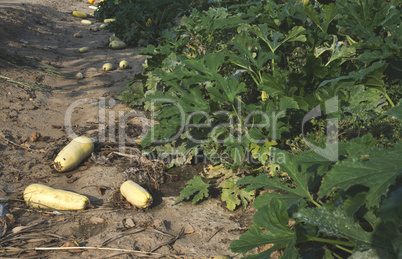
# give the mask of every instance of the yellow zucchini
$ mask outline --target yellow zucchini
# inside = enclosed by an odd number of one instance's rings
[[[113,22],[117,19],[113,18],[107,18],[109,19],[104,19],[104,23],[108,23]]]
[[[129,63],[125,60],[122,60],[119,64],[120,69],[125,69],[129,67]]]
[[[121,41],[121,39],[116,36],[115,35],[114,33],[110,38],[109,36],[109,42],[116,41]]]
[[[263,101],[265,101],[269,99],[269,95],[264,91],[262,91],[261,97]]]
[[[102,67],[102,70],[106,72],[109,71],[111,71],[113,68],[113,64],[109,63],[105,63]]]
[[[126,47],[126,43],[122,41],[112,41],[111,43],[110,41],[109,47],[112,49],[122,49]]]
[[[23,196],[25,201],[29,206],[34,208],[43,209],[66,210],[83,210],[89,204],[89,200],[86,196],[82,195],[72,192],[63,190],[55,189],[45,185],[39,184],[32,184],[25,188]]]
[[[83,47],[79,49],[80,54],[81,53],[85,53],[88,52],[89,48],[90,47]]]
[[[91,154],[94,148],[94,144],[90,138],[83,136],[81,136],[74,139],[66,146],[61,150],[54,161],[54,167],[57,171],[61,172],[70,171],[76,167],[85,159]]]
[[[81,23],[84,25],[92,25],[92,21],[88,20],[81,20]]]
[[[82,38],[82,34],[80,33],[76,33],[72,36],[75,38]]]
[[[139,208],[147,208],[152,205],[153,200],[152,196],[148,193],[149,192],[136,183],[130,180],[128,180],[121,185],[120,190],[122,196],[126,198],[128,202],[135,206]]]
[[[83,19],[87,18],[87,14],[77,11],[73,11],[73,16],[80,18],[84,18]]]

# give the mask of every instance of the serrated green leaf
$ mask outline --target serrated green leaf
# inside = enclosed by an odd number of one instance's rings
[[[315,9],[313,5],[308,5],[304,6],[304,9],[305,13],[313,22],[315,24],[320,28],[322,32],[327,32],[328,29],[330,24],[336,17],[338,15],[337,8],[336,4],[332,3],[328,5],[323,5],[322,9],[322,13],[321,17],[320,15]]]
[[[305,5],[304,7],[304,11],[308,18],[310,18],[312,22],[318,26],[324,33],[325,31],[325,29],[321,26],[320,17],[319,13],[315,10],[313,5]]]
[[[285,203],[278,200],[272,200],[265,206],[260,208],[255,214],[253,218],[253,221],[256,225],[265,229],[271,234],[276,235],[292,235],[293,231],[289,227],[287,224],[289,220],[289,218],[287,210],[288,208]]]
[[[227,84],[227,88],[225,92],[227,96],[229,101],[233,103],[235,99],[239,94],[244,92],[247,90],[246,86],[244,82],[239,83],[239,81],[238,80],[234,78],[230,78],[229,82]]]
[[[273,31],[273,32],[269,29],[267,24],[260,24],[260,25],[252,27],[252,31],[256,36],[260,38],[267,44],[273,54],[282,44],[283,44],[288,41],[290,42],[295,41],[306,41],[306,37],[303,35],[299,35],[305,31],[305,28],[301,26],[296,26],[291,29],[286,36],[281,33],[277,31]],[[280,40],[283,39],[282,41]]]
[[[305,35],[300,35],[306,30],[304,27],[300,26],[295,26],[289,31],[285,38],[281,43],[282,44],[285,42],[290,41],[288,42],[293,42],[297,41],[304,42],[306,41],[306,39]]]
[[[288,243],[284,250],[284,252],[280,258],[283,259],[295,259],[302,258],[299,254],[298,248],[296,248],[297,241],[297,237],[298,236],[294,235],[293,239]]]
[[[365,202],[367,194],[366,192],[360,192],[362,193],[357,193],[356,195],[345,200],[343,204],[345,213],[348,217],[354,217],[354,215],[360,208]]]
[[[360,226],[352,217],[348,217],[344,212],[343,207],[336,207],[333,211],[326,207],[316,207],[312,208],[302,208],[297,212],[293,214],[293,217],[301,221],[318,227],[318,230],[323,233],[330,236],[336,236],[340,238],[347,238],[356,245],[358,249],[362,249],[369,248],[372,244],[371,240],[372,238],[372,234],[363,230]]]
[[[349,159],[350,158],[357,158],[361,156],[362,155],[367,155],[370,150],[374,147],[377,141],[371,134],[366,134],[361,137],[352,139],[348,142],[344,143],[339,143],[339,151],[340,155],[347,155]]]
[[[299,107],[296,101],[291,97],[283,96],[285,97],[280,98],[279,105],[280,110],[283,111],[287,110],[288,109],[299,109]]]
[[[273,77],[271,74],[266,73],[263,75],[263,79],[260,85],[259,84],[260,89],[264,91],[270,96],[274,97],[285,94],[285,85],[281,82],[278,81],[278,78]]]
[[[307,198],[311,197],[309,192],[308,185],[309,180],[310,176],[304,172],[299,171],[299,163],[297,157],[291,154],[280,152],[274,154],[274,156],[279,156],[279,154],[283,154],[283,158],[282,161],[278,161],[279,166],[280,164],[280,169],[282,172],[286,172],[296,185],[296,189],[298,189],[300,194],[302,194],[303,197]]]
[[[194,195],[193,199],[192,200],[192,204],[195,204],[201,200],[208,197],[209,196],[209,192],[208,188],[212,185],[207,183],[206,183],[202,180],[200,176],[194,176],[191,180],[187,182],[187,186],[180,192],[180,196],[179,197],[175,202],[174,204],[178,204],[180,202],[184,200],[188,200]]]
[[[201,72],[210,76],[216,74],[216,73],[218,69],[223,63],[225,58],[225,54],[222,52],[217,52],[219,53],[215,53],[209,54],[200,59],[190,59],[183,62],[187,67],[193,69],[193,70]]]
[[[388,194],[386,198],[381,202],[380,211],[379,209],[381,219],[385,222],[390,221],[394,223],[396,225],[401,225],[402,221],[402,187],[400,187],[395,190],[389,193]]]
[[[276,236],[265,233],[257,226],[254,225],[249,228],[247,232],[241,235],[239,239],[232,242],[229,247],[234,253],[246,253],[251,250],[257,247],[276,242],[286,242],[291,238],[287,236],[278,235]],[[277,247],[273,247],[266,251],[269,254],[279,248]]]
[[[338,15],[337,9],[337,5],[335,3],[331,3],[327,5],[324,5],[322,9],[324,15],[324,19],[325,23],[324,22],[325,30],[326,33],[330,24]]]
[[[262,174],[256,177],[251,176],[247,176],[244,178],[238,181],[237,184],[251,185],[246,188],[246,190],[251,190],[263,187],[265,189],[275,189],[288,192],[295,196],[301,197],[304,198],[308,198],[310,197],[306,194],[304,189],[299,187],[293,188],[288,187],[279,180],[281,179],[275,178],[269,178],[269,176],[265,174]]]
[[[389,116],[393,116],[397,118],[402,121],[402,98],[401,100],[400,98],[399,103],[397,106],[393,107],[386,112],[385,114]]]
[[[329,171],[325,177],[318,193],[319,197],[323,197],[338,189],[346,190],[355,185],[363,185],[369,188],[366,201],[369,208],[378,206],[383,196],[387,193],[389,186],[395,183],[396,178],[402,174],[402,160],[400,159],[402,156],[402,142],[397,142],[395,147],[383,149],[372,149],[366,154],[367,160],[360,161],[356,161],[356,159],[349,159],[339,162]]]
[[[332,62],[338,59],[340,59],[352,57],[356,54],[356,50],[355,48],[351,46],[343,45],[338,46],[338,44],[337,44],[329,60],[325,65],[326,66],[327,66]]]
[[[293,205],[298,204],[302,199],[302,197],[290,193],[286,194],[282,194],[273,192],[271,193],[264,193],[256,198],[253,204],[255,208],[259,209],[265,206],[270,203],[271,200],[279,200],[283,202],[288,208],[292,206]]]
[[[235,182],[234,178],[229,178],[222,183],[222,195],[221,197],[222,201],[226,202],[227,206],[228,209],[233,211],[237,206],[242,204],[244,208],[246,208],[249,202],[253,199],[254,195],[254,191],[247,191],[243,188],[238,188],[240,187],[235,184]]]
[[[320,57],[315,57],[313,54],[309,53],[308,55],[307,53],[306,64],[303,68],[304,71],[306,72],[307,76],[312,78],[314,77],[319,79],[323,79],[328,73],[328,69],[324,66],[322,65],[322,61]]]
[[[272,252],[285,247],[295,238],[295,233],[286,225],[289,219],[286,211],[287,207],[281,202],[273,199],[268,205],[259,212],[259,214],[254,216],[253,220],[257,225],[251,226],[248,231],[239,238],[239,239],[232,242],[229,248],[234,252],[243,254],[254,248],[269,244],[273,244],[274,246],[259,254],[250,256],[249,258],[261,258],[261,255],[268,259]],[[263,232],[260,228],[264,226],[269,227],[268,233]],[[259,224],[263,224],[263,226],[258,225]]]

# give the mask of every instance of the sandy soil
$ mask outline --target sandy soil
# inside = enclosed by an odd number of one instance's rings
[[[132,111],[118,101],[118,95],[134,74],[140,72],[145,56],[131,55],[140,49],[110,50],[107,46],[111,33],[105,30],[93,31],[91,26],[82,25],[79,18],[71,16],[73,9],[90,13],[87,2],[72,0],[0,0],[0,202],[1,210],[6,205],[10,212],[7,219],[0,219],[0,257],[53,258],[95,258],[106,257],[127,258],[146,257],[183,258],[208,258],[215,255],[234,255],[228,249],[229,244],[248,228],[253,211],[240,209],[234,212],[226,210],[218,198],[211,199],[194,206],[186,202],[173,204],[186,181],[202,170],[202,165],[185,167],[168,171],[159,163],[136,157],[139,148],[133,143],[125,143],[127,153],[133,157],[122,156],[116,144],[122,127],[127,137],[136,138],[141,132],[142,126],[134,121],[119,128],[119,119]],[[90,197],[91,205],[87,210],[79,212],[46,211],[30,209],[21,199],[21,192],[31,183],[40,183],[56,188],[74,191]],[[50,167],[58,151],[70,141],[66,126],[66,115],[74,133],[99,138],[105,130],[104,140],[97,143],[93,155],[76,170],[66,173],[59,173]],[[150,209],[139,210],[126,203],[118,193],[119,186],[127,179],[133,179],[149,189],[154,197],[154,203]],[[76,242],[82,247],[97,247],[93,250],[85,249],[79,251],[33,250],[40,247],[59,248],[67,242]],[[124,58],[132,64],[130,69],[104,72],[100,69],[104,63],[111,62],[116,66]],[[82,54],[77,50],[84,46],[90,46],[89,52]],[[83,38],[74,38],[73,33],[82,33]],[[83,75],[83,79],[75,79],[78,72]]]

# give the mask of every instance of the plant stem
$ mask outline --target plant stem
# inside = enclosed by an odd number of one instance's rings
[[[310,197],[310,199],[308,201],[312,202],[315,206],[316,204],[316,207],[321,207],[321,205],[315,201],[314,200],[314,199]]]
[[[337,246],[337,248],[347,252],[351,254],[353,253],[353,251],[349,249],[343,247],[339,245],[335,245],[336,248]]]
[[[355,247],[355,243],[354,245],[352,242],[336,240],[327,239],[315,237],[307,235],[306,234],[307,240],[305,241],[313,241],[326,243],[336,245],[341,245],[351,247]]]
[[[335,257],[339,259],[341,259],[343,258],[335,253],[332,253],[334,256]]]
[[[395,107],[395,105],[388,95],[389,94],[383,93],[386,98],[392,107]]]

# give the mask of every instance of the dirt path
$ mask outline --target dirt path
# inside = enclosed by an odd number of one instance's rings
[[[250,223],[250,211],[239,210],[233,213],[223,209],[218,199],[211,199],[194,207],[189,203],[173,204],[186,179],[201,170],[201,166],[180,168],[168,174],[158,165],[142,161],[133,161],[112,152],[117,151],[110,138],[119,132],[104,136],[109,144],[97,143],[93,158],[74,171],[62,174],[52,170],[50,165],[58,151],[69,141],[65,128],[65,114],[71,114],[71,124],[75,133],[99,138],[101,114],[105,114],[105,131],[111,128],[107,123],[118,119],[111,116],[126,115],[130,110],[116,99],[128,80],[141,70],[144,57],[131,55],[139,49],[110,50],[107,46],[111,33],[103,30],[93,31],[71,15],[73,10],[91,12],[86,2],[71,0],[58,1],[50,0],[37,0],[25,1],[0,0],[0,201],[12,197],[17,198],[28,184],[41,183],[57,188],[74,191],[89,196],[92,206],[84,212],[46,212],[29,209],[23,202],[11,201],[5,203],[15,219],[8,222],[7,232],[3,233],[0,226],[0,248],[9,247],[4,250],[0,249],[0,257],[16,257],[25,256],[57,258],[96,258],[113,255],[122,258],[144,255],[119,251],[97,250],[86,250],[76,253],[53,251],[31,251],[35,247],[60,247],[67,241],[75,241],[86,247],[101,247],[146,251],[173,258],[177,256],[199,258],[225,254],[233,256],[228,249],[230,242],[238,237]],[[154,206],[143,212],[130,207],[115,194],[120,184],[128,178],[139,181],[151,190],[155,198]],[[106,62],[112,62],[116,67],[123,58],[132,64],[131,69],[103,72],[100,67]],[[84,46],[90,46],[90,52],[82,54],[77,50]],[[39,133],[41,137],[29,140],[32,133]],[[131,137],[138,135],[139,130],[126,133]],[[84,79],[75,79],[78,72],[83,73]],[[73,33],[82,33],[83,38],[74,38]],[[106,109],[99,108],[104,101]],[[135,145],[126,145],[136,151]],[[184,234],[177,236],[183,230]]]

